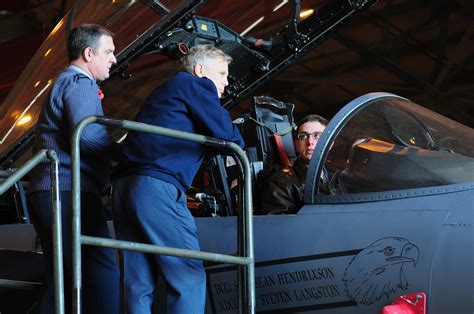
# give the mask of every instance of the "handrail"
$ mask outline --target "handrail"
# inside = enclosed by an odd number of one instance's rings
[[[55,313],[60,314],[64,314],[64,275],[62,258],[63,254],[62,240],[61,207],[59,193],[59,182],[58,175],[59,161],[56,154],[53,150],[41,150],[23,165],[11,173],[0,185],[0,196],[4,193],[40,163],[46,160],[51,161],[51,169],[50,174],[51,176],[52,210],[53,261],[54,269]]]
[[[255,284],[254,280],[255,274],[253,240],[252,202],[251,183],[251,175],[249,162],[243,150],[235,143],[204,136],[126,120],[117,120],[94,116],[90,116],[82,120],[76,128],[72,138],[72,191],[73,195],[72,212],[72,248],[73,268],[72,272],[73,294],[73,313],[81,313],[81,244],[90,245],[167,255],[228,263],[241,265],[245,267],[245,276],[243,276],[241,267],[238,268],[239,279],[239,312],[255,313]],[[80,212],[80,137],[85,127],[92,123],[96,123],[118,127],[136,131],[149,133],[171,137],[215,147],[231,149],[236,155],[244,173],[244,196],[243,205],[244,209],[239,211],[238,216],[239,221],[244,230],[238,236],[239,257],[228,255],[165,247],[147,244],[95,237],[81,235]]]

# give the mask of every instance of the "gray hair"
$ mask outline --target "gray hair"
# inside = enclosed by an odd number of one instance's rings
[[[99,43],[101,36],[105,35],[113,38],[114,34],[104,27],[94,24],[83,24],[71,30],[71,31],[68,37],[68,52],[69,62],[79,59],[82,53],[87,47],[91,47],[95,54],[99,47]]]
[[[197,64],[205,64],[212,60],[216,60],[226,62],[229,64],[232,60],[232,57],[228,55],[221,50],[209,44],[199,45],[194,46],[190,49],[188,54],[183,58],[183,63],[184,69],[188,72],[193,73],[194,69]]]

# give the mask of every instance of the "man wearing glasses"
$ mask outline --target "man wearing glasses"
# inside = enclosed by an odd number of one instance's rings
[[[328,122],[325,118],[315,114],[311,114],[302,119],[297,126],[294,138],[294,146],[298,156],[291,168],[284,168],[269,177],[263,188],[261,211],[267,214],[278,214],[283,213],[292,214],[297,213],[303,205],[304,187],[307,169],[317,143]],[[322,178],[322,180],[328,182],[327,178]]]

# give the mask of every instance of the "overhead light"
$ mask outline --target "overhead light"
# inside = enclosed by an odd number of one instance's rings
[[[19,126],[21,126],[26,124],[30,122],[32,119],[33,118],[29,115],[26,115],[22,117],[17,121],[16,125]]]
[[[240,36],[244,36],[256,26],[264,20],[264,17],[263,16],[258,19],[246,29],[241,33],[240,32]]]
[[[37,81],[34,86],[36,88],[38,85],[39,87],[40,82],[41,81]]]
[[[300,13],[300,18],[303,19],[304,19],[310,16],[314,13],[314,10],[312,9],[308,9],[306,10],[305,10],[301,12]]]
[[[278,10],[287,3],[288,3],[288,0],[283,0],[281,3],[276,6],[273,10],[273,12],[276,12]]]
[[[60,29],[64,22],[64,17],[54,28],[51,33],[52,34],[54,34]]]
[[[47,57],[50,53],[52,49],[50,48],[49,48],[44,55],[44,57]]]
[[[33,105],[39,98],[47,89],[52,82],[52,79],[50,79],[44,88],[37,93],[37,94],[33,99],[23,111],[20,115],[20,117],[24,116],[26,113]],[[16,125],[18,125],[19,120],[15,123],[13,123],[13,124],[4,136],[0,141],[0,144],[3,144],[4,142],[11,133]]]

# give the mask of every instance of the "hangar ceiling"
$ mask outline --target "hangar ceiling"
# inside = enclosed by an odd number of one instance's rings
[[[330,117],[351,99],[369,92],[382,91],[398,94],[471,127],[474,127],[474,36],[473,1],[466,1],[381,0],[361,16],[344,26],[313,51],[307,55],[297,64],[289,68],[268,86],[265,91],[272,91],[273,97],[297,104],[299,115],[314,112],[314,108]]]
[[[439,1],[415,0],[381,0],[359,17],[350,21],[297,63],[289,67],[281,74],[252,94],[267,94],[282,101],[296,103],[296,119],[308,113],[319,113],[330,118],[345,104],[356,97],[369,92],[382,91],[398,94],[471,127],[474,127],[474,107],[473,103],[474,81],[473,75],[474,61],[474,5],[471,0]],[[44,36],[58,18],[73,2],[72,1],[18,1],[12,9],[10,4],[0,5],[2,12],[0,22],[4,26],[21,16],[25,17],[19,25],[23,25],[19,34],[0,34],[2,44],[2,69],[13,69],[16,60],[18,67],[7,72],[0,82],[0,97],[5,97],[7,91],[13,84],[19,74],[18,68],[24,67],[28,54],[33,55],[41,40],[28,40]],[[218,17],[232,17],[234,1],[220,1],[229,5],[218,5],[202,10]],[[245,14],[233,19],[233,25],[244,30],[251,21]],[[235,114],[247,110],[248,98],[232,109]],[[245,1],[251,4],[254,0],[240,0],[237,5],[245,7]],[[267,1],[260,1],[265,9]],[[267,30],[271,30],[273,25],[267,24]],[[32,45],[25,48],[25,42]]]

